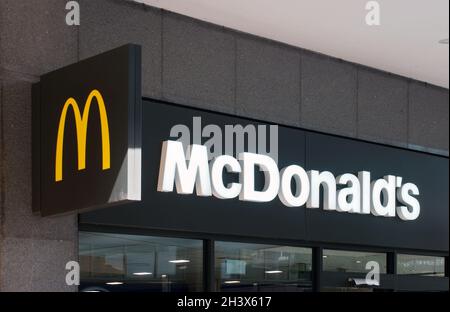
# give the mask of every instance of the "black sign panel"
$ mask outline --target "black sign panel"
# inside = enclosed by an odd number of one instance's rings
[[[330,171],[336,176],[345,173],[356,174],[360,171],[370,171],[374,180],[387,175],[397,175],[419,186],[421,210],[420,216],[416,220],[404,221],[397,217],[386,217],[348,213],[301,207],[288,207],[282,204],[278,198],[266,203],[243,202],[237,199],[218,199],[214,197],[199,197],[195,195],[182,195],[175,192],[163,193],[157,192],[157,188],[162,142],[170,138],[170,129],[176,124],[192,125],[193,117],[201,117],[203,125],[214,124],[223,128],[227,125],[263,125],[266,123],[152,101],[145,100],[143,106],[142,202],[81,214],[81,224],[92,224],[154,229],[159,229],[251,237],[314,242],[324,242],[393,248],[448,251],[449,223],[448,186],[448,158],[402,149],[288,127],[279,126],[278,164],[280,169],[288,165],[297,164],[308,170]]]
[[[140,46],[128,45],[42,76],[39,83],[33,87],[33,210],[44,216],[81,211],[140,199],[141,173],[140,163],[141,141],[141,109],[142,105],[140,72],[141,68]]]

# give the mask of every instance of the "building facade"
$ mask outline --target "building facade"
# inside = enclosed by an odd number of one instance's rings
[[[78,287],[68,286],[65,279],[67,261],[80,261],[82,268],[82,287],[98,287],[88,277],[103,278],[104,282],[113,283],[117,280],[103,277],[123,275],[124,258],[153,264],[153,269],[144,266],[135,272],[149,279],[156,265],[162,270],[155,290],[225,290],[237,285],[235,276],[258,273],[249,271],[258,263],[266,261],[284,261],[286,257],[300,259],[295,267],[287,267],[297,277],[295,289],[285,286],[292,280],[275,276],[279,268],[265,268],[267,290],[275,290],[283,283],[284,290],[348,290],[356,288],[343,283],[343,273],[350,272],[356,279],[365,271],[358,266],[368,257],[379,259],[381,272],[391,282],[385,290],[448,290],[448,250],[389,249],[349,245],[309,244],[272,239],[214,235],[155,229],[114,230],[111,226],[95,226],[88,216],[71,215],[45,218],[32,214],[32,140],[31,87],[43,74],[132,42],[142,46],[142,89],[143,105],[160,105],[160,101],[223,114],[387,145],[445,159],[448,177],[449,90],[438,87],[239,32],[147,6],[118,0],[79,1],[81,9],[81,26],[69,27],[64,22],[66,0],[21,1],[1,0],[0,6],[0,291],[77,291]],[[190,256],[190,262],[177,263],[176,280],[185,282],[169,284],[171,268],[161,269],[169,261],[188,260],[170,258],[178,249]],[[429,283],[422,280],[413,288],[395,276],[408,273],[419,275],[439,275]],[[242,290],[254,290],[257,280],[250,280]],[[243,268],[244,256],[254,260],[251,267]],[[235,260],[225,263],[215,261],[220,258]],[[154,248],[159,248],[161,259],[155,256]],[[216,277],[228,275],[222,284]],[[254,255],[261,248],[269,252]],[[153,254],[153,261],[141,259]],[[108,248],[119,249],[109,253]]]

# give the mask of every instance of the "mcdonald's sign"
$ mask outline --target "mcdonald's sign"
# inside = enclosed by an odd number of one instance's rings
[[[108,119],[105,104],[101,93],[97,90],[93,90],[89,95],[86,102],[83,114],[81,114],[77,101],[71,97],[65,103],[63,107],[59,123],[56,147],[55,174],[55,181],[58,182],[63,180],[63,154],[64,136],[65,124],[69,108],[72,108],[75,118],[77,139],[78,159],[78,170],[82,170],[86,168],[86,145],[88,125],[88,121],[91,105],[94,99],[96,100],[99,110],[101,127],[102,151],[102,169],[105,170],[110,169],[110,141]]]
[[[85,60],[41,76],[39,82],[33,86],[33,211],[43,216],[80,212],[131,201],[139,201],[141,196],[141,70],[140,47],[130,44]]]

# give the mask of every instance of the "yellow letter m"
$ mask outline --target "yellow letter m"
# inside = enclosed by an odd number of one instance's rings
[[[102,96],[98,90],[93,90],[89,95],[84,108],[82,116],[78,104],[74,98],[69,98],[65,103],[60,118],[57,138],[55,168],[55,181],[58,182],[63,180],[63,152],[64,138],[65,124],[67,112],[70,106],[72,109],[75,117],[77,137],[78,163],[78,170],[84,170],[86,167],[86,145],[88,121],[91,104],[94,98],[95,98],[98,105],[100,116],[102,140],[102,169],[106,170],[110,168],[110,142],[108,120],[104,101]]]

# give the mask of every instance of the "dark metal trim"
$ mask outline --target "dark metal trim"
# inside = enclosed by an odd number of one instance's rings
[[[315,247],[313,250],[312,261],[312,270],[313,274],[312,275],[313,291],[318,292],[320,292],[322,287],[322,283],[323,261],[323,248],[319,247]]]
[[[215,281],[215,249],[214,244],[215,244],[214,240],[207,239],[203,241],[203,272],[204,290],[207,292],[216,292]]]
[[[397,253],[395,252],[389,252],[387,255],[387,273],[390,274],[397,274]]]

